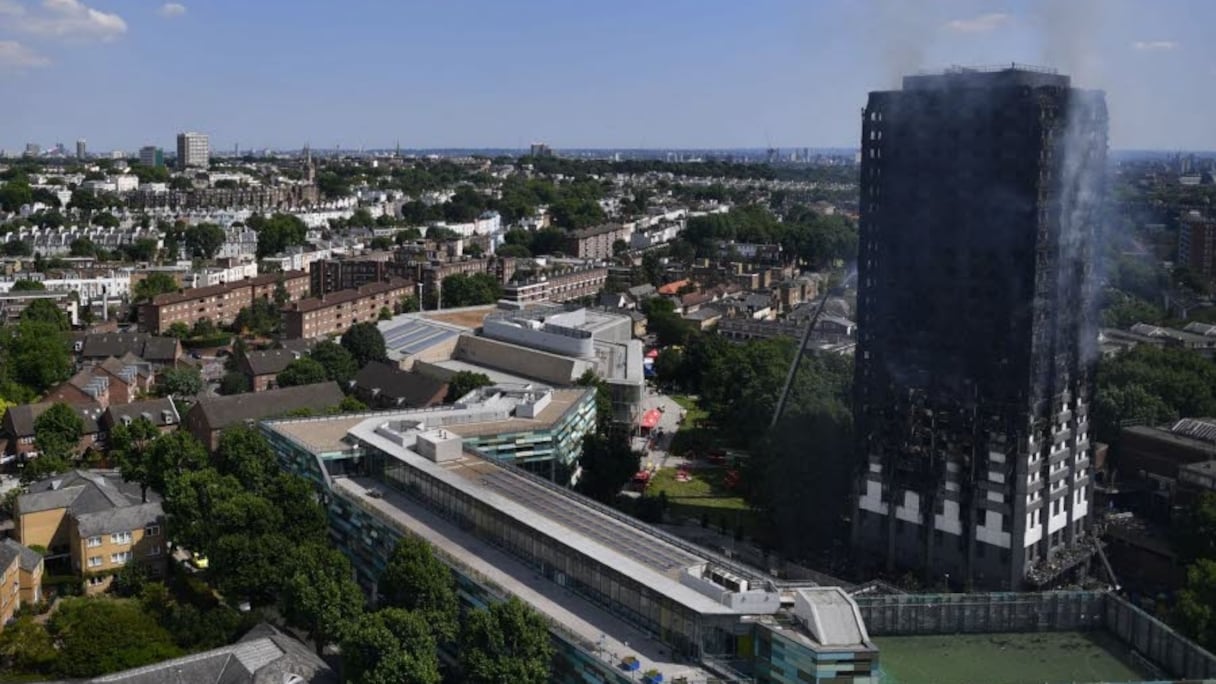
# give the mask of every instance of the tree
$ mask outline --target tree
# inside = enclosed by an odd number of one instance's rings
[[[276,377],[276,381],[280,387],[288,387],[312,384],[324,382],[327,378],[326,368],[312,358],[306,356],[294,360]]]
[[[4,663],[2,669],[15,673],[46,673],[54,663],[57,655],[53,641],[44,626],[34,621],[34,617],[27,615],[18,618],[0,632],[0,662]]]
[[[431,627],[422,615],[395,608],[387,608],[373,613],[365,613],[353,622],[344,633],[341,643],[343,673],[346,681],[368,684],[438,684],[442,679],[435,640],[431,634]]]
[[[579,460],[582,473],[577,485],[580,492],[601,502],[611,502],[624,486],[638,471],[642,454],[631,449],[626,436],[622,435],[607,436],[595,433],[588,433],[583,440],[581,456]]]
[[[374,323],[370,322],[354,323],[341,337],[341,346],[349,352],[361,368],[371,361],[387,361],[387,356],[384,338]]]
[[[152,616],[143,612],[137,603],[101,598],[69,598],[62,601],[50,621],[49,630],[59,648],[54,669],[63,677],[90,677],[158,662],[178,656],[180,652],[169,633],[157,624]]]
[[[151,472],[153,467],[150,461],[150,453],[153,445],[160,433],[156,426],[147,418],[141,417],[127,424],[117,424],[110,432],[108,443],[110,457],[116,461],[124,480],[128,482],[140,483],[142,500],[147,503],[147,490],[152,477]]]
[[[16,292],[47,291],[45,284],[40,281],[25,279],[21,279],[14,282],[9,291]]]
[[[239,394],[251,391],[251,385],[248,377],[241,372],[233,371],[228,371],[221,379],[220,384],[218,389],[219,393],[225,396]]]
[[[205,388],[199,369],[191,367],[169,368],[157,377],[156,391],[160,396],[193,397],[200,393]]]
[[[469,371],[459,371],[448,379],[448,389],[444,403],[452,403],[458,400],[466,394],[478,388],[494,384],[486,374]]]
[[[347,625],[353,622],[362,612],[364,600],[361,589],[355,582],[349,560],[339,550],[319,545],[310,545],[296,553],[295,571],[285,583],[282,604],[283,612],[288,622],[306,631],[315,645],[318,656],[322,654],[324,646],[335,641]]]
[[[287,214],[276,214],[268,218],[255,220],[252,216],[247,224],[258,232],[257,258],[261,259],[281,252],[289,246],[306,244],[307,226],[299,217]]]
[[[448,567],[436,558],[430,545],[422,539],[407,535],[399,540],[377,583],[377,590],[383,604],[421,614],[442,642],[452,641],[457,635],[459,608],[454,577]]]
[[[325,378],[338,382],[343,388],[347,388],[350,382],[358,371],[359,367],[355,357],[345,347],[330,340],[325,340],[316,344],[309,353],[309,357],[323,367],[325,372]]]
[[[507,601],[494,604],[487,609],[476,609],[467,614],[460,638],[459,659],[464,681],[473,684],[499,684],[506,681],[515,684],[545,684],[549,681],[553,648],[545,619],[514,596]]]
[[[68,378],[72,371],[73,363],[66,337],[59,325],[37,320],[23,320],[14,328],[0,329],[0,349],[4,355],[1,373],[7,372],[9,379],[24,386],[31,392],[39,395]]]
[[[411,295],[402,298],[394,308],[395,313],[411,313],[419,311],[419,302],[417,296]]]
[[[200,223],[186,229],[184,236],[186,246],[193,256],[203,258],[208,260],[213,259],[226,240],[226,235],[224,230],[216,224],[210,223]]]
[[[629,243],[622,239],[616,239],[612,246],[613,255],[616,256],[623,254],[629,251]]]
[[[158,492],[163,493],[167,491],[170,481],[186,473],[207,467],[209,462],[206,450],[202,444],[189,433],[185,431],[176,431],[161,435],[150,443],[149,447],[141,452],[132,452],[144,461],[132,469],[132,479],[145,488],[149,487]]]
[[[19,180],[11,180],[0,187],[0,206],[10,212],[18,212],[22,206],[33,203],[33,194],[28,182],[23,178]]]
[[[1177,540],[1179,554],[1184,563],[1204,558],[1216,560],[1216,494],[1206,491],[1187,508],[1178,523],[1173,526]]]
[[[352,395],[346,395],[335,408],[336,413],[349,413],[362,412],[367,410],[368,406]]]
[[[158,295],[179,291],[179,284],[172,276],[167,273],[159,271],[153,271],[135,284],[134,290],[135,302],[149,302]]]
[[[1187,569],[1187,584],[1179,594],[1174,616],[1183,632],[1201,646],[1209,650],[1216,649],[1216,559],[1205,558],[1197,561]]]
[[[178,321],[171,324],[165,333],[166,335],[180,340],[189,338],[191,334],[191,328],[184,322]]]
[[[97,247],[89,238],[82,237],[74,240],[70,245],[70,256],[77,257],[92,257],[97,255]]]
[[[42,457],[71,461],[76,456],[79,442],[84,432],[84,421],[75,409],[64,403],[55,403],[39,416],[34,422],[35,444]]]
[[[30,242],[22,240],[13,240],[3,244],[0,248],[0,252],[5,256],[16,257],[27,257],[33,255],[33,250]]]
[[[70,321],[66,313],[50,300],[46,299],[38,299],[29,303],[21,313],[20,320],[44,323],[54,326],[62,331],[68,331],[71,326]]]
[[[119,220],[112,214],[108,212],[102,212],[92,216],[92,224],[106,228],[115,228],[119,226]]]
[[[491,304],[497,301],[502,295],[501,286],[492,274],[486,273],[474,273],[472,274],[456,274],[443,279],[441,289],[442,305],[446,307],[458,307]]]
[[[282,315],[278,305],[268,299],[254,299],[250,306],[242,308],[238,313],[234,321],[233,328],[238,331],[245,331],[267,337],[277,334],[282,326]]]

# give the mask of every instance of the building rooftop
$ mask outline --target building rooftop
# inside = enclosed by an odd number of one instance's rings
[[[540,385],[525,383],[511,383],[516,388],[531,387],[536,391],[551,393],[548,403],[533,419],[514,414],[514,400],[508,399],[487,409],[473,403],[468,404],[468,408],[461,404],[453,404],[424,409],[383,411],[368,413],[350,414],[319,419],[283,420],[271,423],[275,430],[318,453],[330,453],[351,450],[354,441],[346,437],[350,431],[373,416],[384,422],[418,421],[429,427],[441,427],[463,438],[472,438],[492,434],[504,434],[549,428],[586,393],[593,390],[581,388],[554,390]],[[492,392],[494,388],[481,388],[481,392]]]
[[[1036,87],[1052,86],[1066,88],[1070,86],[1069,77],[1047,68],[1012,63],[1007,65],[966,67],[955,66],[938,73],[923,73],[904,77],[902,86],[904,90],[934,90],[952,88],[990,88],[1023,86]]]
[[[291,305],[289,311],[300,312],[315,311],[362,299],[368,297],[411,286],[411,282],[401,278],[394,278],[388,281],[376,282],[356,288],[342,290],[317,297],[298,300]]]
[[[407,314],[385,321],[378,322],[377,326],[385,340],[386,350],[390,358],[395,360],[411,356],[450,339],[465,331],[465,328],[446,324],[440,321],[428,320],[416,314]]]
[[[177,684],[336,684],[340,681],[336,673],[306,646],[269,625],[264,623],[255,627],[236,643],[215,649],[95,678],[89,681],[99,684],[161,684],[168,681]]]
[[[140,486],[125,482],[116,471],[95,470],[91,471],[75,470],[30,484],[27,492],[18,497],[17,509],[22,515],[43,511],[66,509],[77,521],[81,537],[135,529],[163,517],[159,495],[149,489],[147,503],[143,502]]]
[[[344,395],[336,382],[330,382],[276,389],[258,393],[249,393],[227,396],[201,398],[189,413],[200,412],[210,430],[219,430],[245,421],[256,420],[301,409],[320,410],[335,406],[342,401]]]
[[[337,478],[334,483],[335,491],[405,533],[420,536],[433,546],[438,556],[461,567],[462,571],[493,587],[499,587],[522,600],[542,614],[566,637],[587,650],[614,662],[620,662],[626,656],[638,657],[641,672],[656,668],[668,681],[686,674],[691,682],[706,682],[708,673],[682,659],[675,659],[665,645],[603,608],[578,596],[540,575],[531,567],[497,547],[482,540],[414,500],[390,491],[373,498],[366,495],[372,489],[380,491],[381,484],[366,478]]]

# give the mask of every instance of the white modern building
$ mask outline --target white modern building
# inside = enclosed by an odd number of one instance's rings
[[[205,168],[209,166],[209,141],[207,135],[195,132],[184,132],[177,135],[177,161],[178,167],[183,169],[192,167]]]

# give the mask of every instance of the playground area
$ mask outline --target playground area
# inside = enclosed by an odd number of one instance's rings
[[[880,650],[881,684],[1065,684],[1139,682],[1154,680],[1146,665],[1138,664],[1128,649],[1112,636],[1102,631],[1066,632],[963,634],[876,637],[872,639]]]

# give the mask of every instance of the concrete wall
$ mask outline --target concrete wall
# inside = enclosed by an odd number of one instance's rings
[[[1104,630],[1119,639],[1126,647],[1143,656],[1173,677],[1195,679],[1216,677],[1216,657],[1133,605],[1110,592],[1072,592],[861,596],[854,597],[871,636],[934,634]]]
[[[590,362],[561,356],[482,337],[462,335],[453,358],[481,365],[560,386],[570,385],[588,368],[592,366]]]
[[[539,325],[535,328],[531,328],[519,322],[488,319],[483,323],[482,334],[487,337],[533,348],[541,349],[568,356],[588,357],[594,354],[593,339],[590,335],[583,337],[562,334],[550,326]]]

